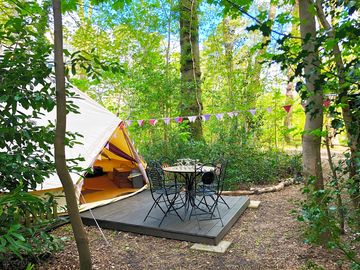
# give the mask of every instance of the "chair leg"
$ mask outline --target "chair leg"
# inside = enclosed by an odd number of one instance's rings
[[[224,199],[223,199],[221,195],[218,195],[222,202],[223,203],[227,206],[228,209],[230,209],[229,205],[228,205]]]
[[[164,214],[165,212],[165,211],[160,205],[160,201],[163,196],[163,194],[160,195],[155,199],[153,204],[149,211],[148,212],[144,220],[142,221],[145,222],[152,210],[153,210],[157,205]]]
[[[181,221],[183,221],[183,219],[180,215],[175,207],[174,207],[176,200],[180,195],[181,194],[174,194],[174,197],[170,199],[169,197],[170,196],[166,194],[167,200],[169,204],[167,209],[165,213],[164,211],[164,215],[159,225],[159,227],[160,227],[168,213],[172,211],[174,211]]]

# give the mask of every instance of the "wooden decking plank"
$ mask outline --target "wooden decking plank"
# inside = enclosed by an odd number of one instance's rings
[[[189,221],[187,216],[185,221],[181,222],[179,218],[173,214],[166,217],[162,225],[158,226],[163,215],[163,213],[158,209],[153,210],[150,215],[156,218],[148,217],[144,223],[143,220],[153,203],[150,192],[146,191],[124,200],[116,202],[112,204],[100,207],[92,210],[94,215],[101,227],[105,228],[125,231],[155,236],[175,239],[207,244],[216,245],[223,237],[244,211],[249,203],[249,199],[245,197],[233,197],[223,196],[230,207],[230,211],[224,204],[219,204],[220,210],[224,224],[223,228],[219,219],[206,221],[200,221],[200,230],[195,215]],[[90,225],[96,225],[89,211],[80,214],[85,224]],[[184,208],[179,210],[182,215],[184,214]]]

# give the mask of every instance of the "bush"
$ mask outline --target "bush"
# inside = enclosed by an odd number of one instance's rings
[[[192,142],[188,140],[187,135],[175,135],[169,138],[169,143],[162,140],[158,140],[154,143],[141,150],[144,156],[145,160],[163,159],[165,157],[174,160],[181,158],[189,158],[198,159],[203,162],[210,162],[222,157],[228,161],[226,177],[225,189],[237,189],[240,185],[247,184],[263,184],[272,183],[280,179],[288,177],[298,177],[301,173],[301,155],[291,155],[282,151],[274,150],[263,150],[259,148],[239,143],[233,138],[226,139],[207,144],[203,141]]]
[[[31,215],[36,216],[40,213],[45,213],[52,207],[53,198],[50,197],[48,201],[45,201],[28,193],[21,191],[21,186],[14,191],[0,196],[0,269],[14,268],[14,264],[18,264],[16,268],[22,268],[30,261],[35,261],[56,251],[62,247],[62,241],[45,232],[46,227],[53,221],[39,218],[32,222],[31,227],[24,226],[26,213],[31,213]]]

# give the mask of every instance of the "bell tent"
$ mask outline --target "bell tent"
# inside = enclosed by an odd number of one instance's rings
[[[70,101],[78,107],[78,113],[67,113],[67,132],[76,133],[81,135],[75,141],[80,142],[66,148],[66,158],[71,159],[82,158],[77,165],[84,170],[92,168],[93,173],[87,173],[81,174],[72,172],[71,177],[77,193],[80,209],[82,211],[122,199],[133,195],[143,190],[147,181],[146,173],[144,169],[145,163],[138,155],[129,137],[124,124],[119,118],[97,103],[85,94],[74,87],[69,90],[77,96]],[[55,194],[60,207],[65,205],[65,200],[63,196],[56,196],[63,194],[61,182],[56,174],[52,174],[40,185],[32,193],[40,196],[48,192]],[[49,121],[55,122],[56,116],[56,109],[47,113],[40,119],[36,119],[36,123],[41,125],[45,124]]]

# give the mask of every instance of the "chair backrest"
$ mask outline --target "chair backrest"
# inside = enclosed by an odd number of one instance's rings
[[[218,192],[221,192],[223,189],[225,178],[226,173],[227,161],[223,159],[221,159],[215,162],[215,173],[218,177]]]
[[[164,185],[164,175],[160,164],[156,161],[150,161],[147,165],[146,171],[150,184],[150,186],[151,190],[155,190],[162,189]]]
[[[215,179],[215,175],[214,172],[205,172],[202,174],[201,181],[202,183],[206,185],[211,185],[213,184]]]
[[[195,165],[196,177],[196,181],[199,182],[200,182],[205,185],[213,185],[216,183],[217,177],[215,173],[215,171],[207,171],[203,169],[206,167],[214,167],[214,164],[210,163],[205,163],[203,164],[199,164]]]

